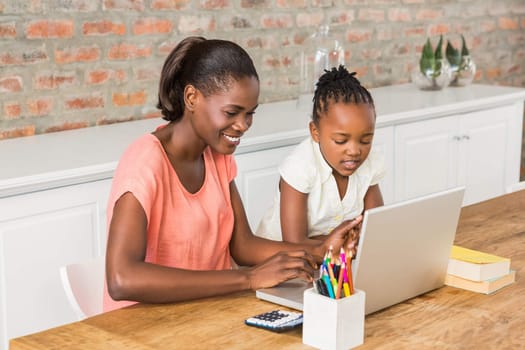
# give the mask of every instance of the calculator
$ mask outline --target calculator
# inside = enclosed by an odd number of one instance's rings
[[[265,329],[276,332],[281,332],[292,329],[299,326],[303,324],[303,314],[296,312],[281,310],[276,310],[267,312],[257,315],[251,317],[245,320],[245,324],[247,325]]]

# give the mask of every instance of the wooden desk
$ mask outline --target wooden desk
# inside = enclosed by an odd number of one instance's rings
[[[525,272],[525,190],[469,206],[462,209],[456,240],[457,244],[511,258],[511,267],[517,271],[517,282],[489,296],[447,287],[439,289],[368,316],[365,323],[365,342],[361,349],[474,349],[513,349],[525,347],[525,281],[522,277]],[[300,329],[280,334],[245,326],[244,319],[257,313],[275,309],[275,305],[256,299],[253,292],[245,292],[232,295],[169,305],[139,305],[111,312],[74,323],[12,340],[10,344],[10,350],[49,349],[129,349],[212,348],[258,348],[296,349],[307,348],[302,342]]]

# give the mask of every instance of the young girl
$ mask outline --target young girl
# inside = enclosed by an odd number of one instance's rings
[[[359,219],[343,225],[325,242],[314,245],[301,245],[270,241],[254,236],[250,230],[242,203],[234,181],[237,169],[232,155],[244,134],[250,126],[258,104],[259,80],[252,60],[242,48],[229,41],[189,37],[180,42],[166,60],[161,74],[158,105],[167,123],[152,133],[143,136],[130,145],[123,155],[116,170],[108,204],[108,218],[109,228],[106,261],[106,286],[104,296],[104,310],[111,310],[128,304],[115,301],[123,300],[153,303],[172,302],[272,286],[289,279],[299,277],[310,281],[317,263],[330,245],[342,246]],[[240,269],[232,269],[231,257],[239,264],[251,267]]]
[[[385,172],[382,158],[371,150],[375,124],[375,110],[372,96],[355,77],[355,73],[349,73],[342,65],[324,73],[319,79],[314,95],[312,120],[309,124],[311,137],[300,143],[285,160],[279,168],[280,176],[279,190],[272,206],[264,216],[257,230],[257,235],[275,240],[282,240],[295,243],[316,244],[346,220],[358,217],[366,209],[383,205],[383,200],[378,184]]]

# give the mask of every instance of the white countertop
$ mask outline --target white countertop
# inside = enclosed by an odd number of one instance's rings
[[[166,122],[159,118],[142,120],[4,140],[0,140],[0,198],[8,196],[67,185],[110,178],[122,153],[129,144],[141,135],[152,131],[159,125]],[[380,127],[442,116],[452,113],[459,113],[483,109],[525,100],[525,89],[509,87],[482,85],[473,85],[459,88],[449,87],[440,91],[421,91],[411,83],[370,89],[375,101],[377,116],[376,127]],[[236,152],[237,154],[294,144],[298,142],[308,135],[309,108],[299,107],[296,100],[261,104],[257,110],[252,127],[243,138]]]

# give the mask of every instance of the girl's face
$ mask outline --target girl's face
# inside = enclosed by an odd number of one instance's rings
[[[340,103],[330,103],[327,112],[320,115],[317,126],[314,122],[310,122],[310,130],[313,140],[318,143],[322,154],[327,163],[332,167],[334,176],[341,175],[339,176],[347,177],[353,174],[368,156],[371,149],[375,125],[375,115],[373,107],[367,104]]]
[[[232,154],[240,143],[240,139],[252,124],[253,116],[258,105],[259,87],[259,81],[254,77],[246,77],[239,80],[233,80],[228,90],[223,92],[219,92],[206,97],[197,90],[194,106],[192,122],[195,130],[199,137],[208,145],[218,152],[224,154]]]

